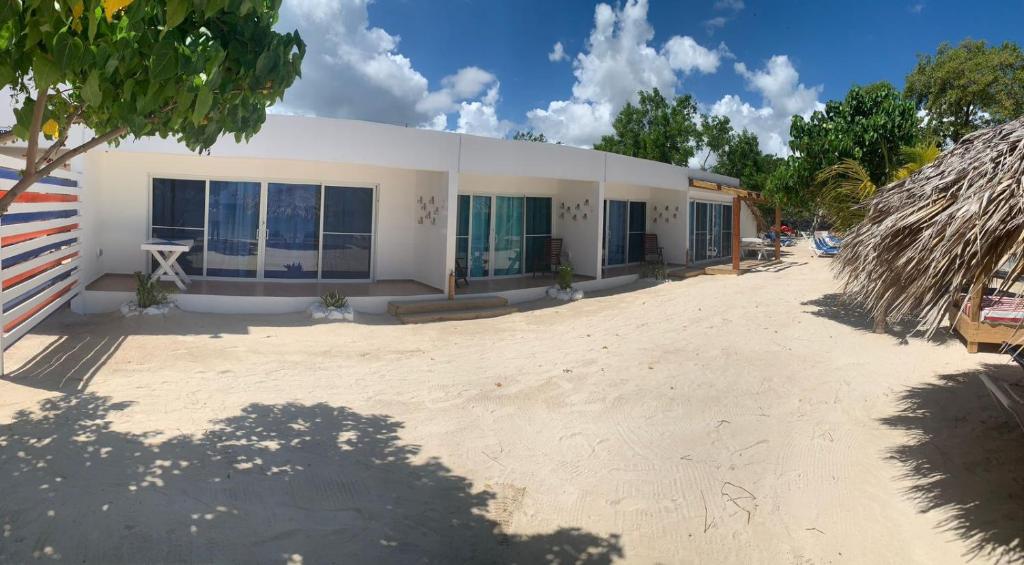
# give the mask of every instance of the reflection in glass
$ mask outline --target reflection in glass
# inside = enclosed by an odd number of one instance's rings
[[[320,185],[269,183],[267,194],[267,231],[265,249],[264,276],[268,278],[313,279],[317,278],[320,213]]]
[[[177,259],[179,264],[187,274],[199,276],[203,274],[205,227],[205,200],[206,182],[201,180],[186,180],[153,178],[152,194],[151,237],[177,240],[188,239],[194,242],[191,251],[182,255]],[[157,268],[155,260],[151,260],[153,271]]]
[[[606,220],[605,224],[606,242],[606,265],[620,265],[626,263],[626,245],[628,216],[627,211],[627,201],[607,200],[606,205]]]
[[[525,202],[525,241],[524,250],[527,269],[538,272],[545,272],[550,269],[548,257],[544,256],[545,242],[552,237],[552,199],[547,197],[526,197]]]
[[[260,197],[261,187],[259,183],[250,182],[210,181],[210,187],[208,217],[209,229],[207,257],[207,276],[253,278],[257,275],[258,259],[258,231],[260,211]]]
[[[523,219],[524,198],[518,197],[496,196],[495,201],[495,231],[494,275],[499,276],[520,274],[523,270],[522,260],[523,250]]]
[[[460,261],[461,265],[468,270],[469,244],[470,214],[470,196],[466,195],[459,195],[458,199],[456,245],[456,259]]]
[[[634,263],[643,261],[644,241],[644,237],[646,230],[646,202],[629,202],[629,221],[628,252],[628,262]]]
[[[471,218],[470,255],[469,276],[474,277],[487,277],[490,273],[489,257],[490,253],[490,232],[491,196],[472,196]]]
[[[374,193],[373,188],[326,186],[324,196],[322,279],[371,279],[372,236]]]
[[[372,235],[332,234],[325,232],[323,238],[323,263],[322,278],[327,279],[370,279],[370,263],[372,244]]]

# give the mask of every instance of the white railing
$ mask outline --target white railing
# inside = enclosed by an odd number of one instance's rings
[[[3,374],[2,352],[78,293],[80,289],[81,209],[81,193],[80,174],[59,170],[49,177],[39,181],[17,199],[0,219],[0,324],[0,374]],[[0,195],[5,194],[18,180],[24,161],[0,155]]]

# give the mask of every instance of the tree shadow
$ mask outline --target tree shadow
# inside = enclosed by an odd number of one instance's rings
[[[803,302],[800,305],[818,308],[809,314],[833,321],[864,332],[873,333],[874,329],[874,322],[873,317],[870,313],[846,300],[842,293],[828,293],[816,299]],[[911,319],[891,321],[887,324],[887,334],[897,338],[904,344],[911,338],[919,337],[923,339],[925,334],[917,330],[917,320]],[[952,338],[950,331],[939,329],[931,337],[927,338],[930,343],[943,344]]]
[[[902,478],[910,483],[905,493],[917,502],[921,511],[940,515],[939,527],[952,532],[969,543],[969,558],[984,556],[998,562],[1024,563],[1024,452],[1021,448],[1024,438],[1019,427],[993,400],[978,376],[981,372],[1009,372],[1015,377],[1021,372],[1018,366],[986,364],[983,369],[940,376],[938,383],[909,388],[900,397],[900,412],[880,420],[887,427],[911,432],[911,442],[890,449],[890,458],[904,467]]]
[[[325,404],[250,404],[238,415],[217,422],[201,435],[163,439],[155,433],[127,433],[114,430],[109,417],[131,406],[89,393],[45,400],[36,411],[20,411],[0,431],[0,563],[49,558],[101,563],[140,562],[353,563],[608,563],[624,554],[617,535],[603,537],[571,527],[533,536],[509,533],[526,490],[511,484],[487,485],[479,492],[435,458],[422,457],[417,446],[398,442],[402,424],[384,415],[365,415]]]

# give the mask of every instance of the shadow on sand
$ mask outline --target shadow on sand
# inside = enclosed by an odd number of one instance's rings
[[[476,493],[468,480],[455,475],[437,459],[421,457],[417,446],[398,443],[402,424],[382,415],[363,415],[340,406],[288,404],[250,404],[240,414],[218,422],[200,436],[178,436],[164,441],[154,435],[114,431],[109,419],[131,406],[91,394],[64,396],[42,402],[38,411],[20,411],[10,423],[0,427],[0,562],[24,562],[36,559],[58,559],[94,563],[144,562],[345,563],[608,563],[624,554],[617,535],[602,537],[570,527],[532,536],[507,533],[526,490],[509,484],[486,485]]]
[[[904,468],[902,479],[910,483],[905,493],[917,502],[921,511],[940,515],[939,527],[952,532],[969,543],[969,558],[979,556],[1006,563],[1024,563],[1024,448],[1024,434],[1014,421],[996,405],[978,376],[981,371],[1021,373],[1018,366],[988,364],[978,371],[969,371],[941,376],[939,383],[911,388],[902,393],[900,413],[880,420],[887,427],[911,432],[911,442],[890,449],[890,457]]]
[[[872,315],[863,309],[846,301],[841,293],[829,293],[818,298],[800,303],[804,306],[818,308],[810,314],[820,317],[869,333],[874,331],[874,323]],[[888,323],[887,333],[905,343],[911,338],[924,336],[922,332],[915,331],[917,327],[917,321],[909,319]],[[940,328],[928,340],[933,343],[942,344],[953,338],[949,330]]]

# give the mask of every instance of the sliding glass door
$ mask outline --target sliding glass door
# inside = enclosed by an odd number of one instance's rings
[[[689,214],[690,223],[689,228],[689,256],[690,262],[697,263],[719,259],[731,256],[732,248],[732,204],[692,201],[690,205]]]
[[[372,280],[376,192],[374,188],[293,183],[217,180],[187,180],[154,178],[152,185],[151,237],[194,240],[193,248],[178,261],[189,275],[225,278],[316,280]]]
[[[543,197],[473,195],[460,195],[458,199],[456,244],[456,257],[467,266],[469,277],[478,278],[516,276],[531,272],[543,259],[545,244],[552,236],[552,211],[551,198]]]
[[[214,277],[255,278],[258,272],[259,252],[259,235],[261,196],[261,184],[253,182],[211,181],[209,186],[208,225],[206,263],[206,275]]]
[[[627,261],[627,255],[629,220],[629,209],[627,201],[607,200],[605,206],[604,240],[605,244],[605,265],[624,265]]]

